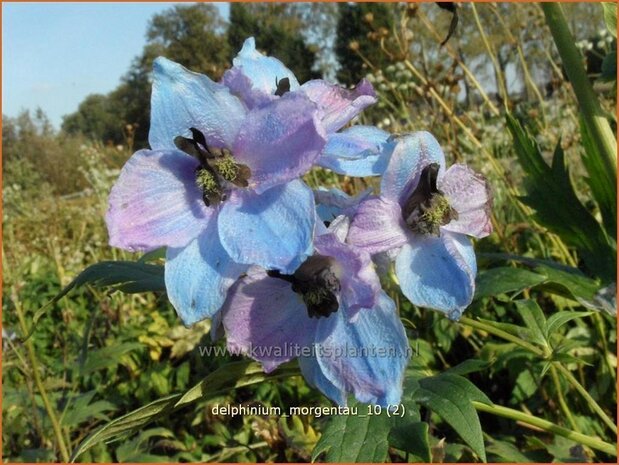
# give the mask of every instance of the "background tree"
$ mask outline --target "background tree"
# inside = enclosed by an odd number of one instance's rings
[[[136,148],[147,147],[148,141],[152,61],[158,56],[164,56],[185,66],[190,69],[207,74],[214,79],[220,78],[228,62],[230,48],[226,40],[225,31],[226,24],[215,5],[200,3],[189,5],[177,5],[159,14],[154,15],[149,24],[146,35],[147,41],[141,55],[134,59],[129,70],[122,79],[118,87],[107,95],[88,96],[76,112],[64,118],[62,129],[69,133],[80,133],[114,143],[128,143]]]
[[[253,36],[256,40],[256,45],[259,50],[278,58],[292,70],[300,82],[319,77],[320,73],[314,69],[316,58],[316,50],[312,47],[308,46],[302,33],[304,24],[300,12],[293,4],[279,3],[230,3],[230,23],[227,35],[230,48],[230,60],[234,57],[247,37]]]
[[[340,68],[337,73],[337,77],[340,82],[347,84],[355,84],[370,71],[366,62],[379,69],[389,64],[391,60],[381,49],[380,40],[388,37],[392,29],[394,21],[394,6],[382,3],[338,3],[338,18],[335,45],[335,52]]]
[[[69,133],[81,133],[88,138],[105,142],[117,144],[123,141],[122,121],[117,120],[121,109],[114,105],[115,101],[113,95],[91,94],[84,99],[80,104],[76,112],[65,117],[63,123],[63,129]]]

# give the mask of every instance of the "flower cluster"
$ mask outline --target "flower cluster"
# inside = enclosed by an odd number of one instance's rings
[[[223,326],[229,348],[257,359],[267,372],[296,357],[305,379],[334,401],[344,405],[349,394],[364,402],[386,405],[400,402],[404,371],[410,356],[408,340],[392,299],[381,289],[376,262],[395,259],[396,272],[403,294],[415,305],[437,309],[456,319],[472,299],[476,269],[475,258],[469,236],[482,237],[490,232],[488,191],[484,179],[462,164],[446,169],[443,153],[435,139],[426,131],[395,137],[376,127],[347,124],[377,99],[371,84],[364,79],[352,90],[317,79],[300,85],[292,72],[276,59],[259,53],[250,37],[219,83],[161,57],[155,60],[151,106],[150,150],[140,150],[128,160],[111,192],[106,220],[111,244],[134,252],[166,247],[165,281],[168,297],[186,326],[211,317],[215,331]],[[383,176],[379,197],[367,192],[353,198],[337,190],[311,190],[301,179],[315,164],[349,176]],[[292,347],[311,350],[274,350]]]

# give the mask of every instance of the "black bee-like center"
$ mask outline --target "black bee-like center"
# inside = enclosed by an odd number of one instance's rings
[[[177,148],[197,159],[201,163],[196,169],[196,183],[203,193],[203,200],[206,206],[215,206],[227,199],[227,192],[231,185],[244,188],[249,185],[248,181],[251,176],[251,170],[246,165],[237,163],[232,154],[229,150],[209,147],[202,132],[194,128],[190,128],[192,135],[191,139],[180,136],[176,137],[174,141]]]
[[[332,258],[319,255],[313,255],[302,264],[293,275],[284,275],[276,271],[268,271],[269,276],[283,279],[291,283],[293,291],[302,296],[304,302],[307,308],[309,318],[314,318],[327,317],[338,310],[339,306],[337,295],[341,289],[340,282],[333,269],[334,262]]]

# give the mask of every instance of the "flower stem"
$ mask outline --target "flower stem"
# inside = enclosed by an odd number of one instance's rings
[[[472,404],[477,410],[528,424],[542,429],[549,432],[562,436],[566,438],[616,457],[617,453],[616,447],[612,444],[603,441],[597,438],[573,431],[562,427],[551,422],[520,411],[493,404],[489,405],[481,402],[473,401]]]
[[[570,31],[561,6],[557,3],[543,3],[541,6],[545,15],[547,24],[552,34],[566,73],[572,86],[580,107],[584,122],[608,172],[616,176],[617,163],[616,159],[617,149],[617,144],[614,134],[602,109],[584,68],[582,56],[575,45],[575,41]]]
[[[493,326],[492,325],[463,316],[459,319],[459,323],[461,323],[477,329],[494,335],[503,339],[514,343],[541,357],[545,357],[545,354],[543,350],[507,332]]]
[[[563,412],[571,426],[571,428],[577,432],[581,432],[580,431],[566,402],[562,391],[559,377],[555,366],[551,364],[550,369],[551,376],[555,385],[557,398],[560,406]]]
[[[557,362],[555,365],[565,378],[582,396],[587,402],[589,406],[616,435],[617,433],[617,427],[615,423],[603,410],[599,405],[591,396],[588,392],[572,374],[569,370]]]
[[[544,359],[548,359],[550,356],[549,350],[544,350],[533,345],[507,332],[486,323],[471,319],[467,317],[461,317],[459,322],[494,335],[503,339],[514,343],[526,349]],[[570,371],[558,362],[553,362],[553,366],[555,366],[572,386],[580,393],[594,413],[596,413],[607,426],[616,434],[617,430],[615,422],[611,419],[591,396],[587,391],[571,373]]]
[[[40,376],[37,358],[31,339],[27,339],[24,343],[26,347],[31,366],[35,384],[39,392],[46,411],[50,419],[54,433],[55,439],[63,462],[68,463],[70,456],[64,438],[60,424],[57,418],[56,413],[48,397],[44,385]],[[29,332],[27,326],[21,307],[17,299],[14,299],[16,313],[19,321],[21,331],[24,338]]]

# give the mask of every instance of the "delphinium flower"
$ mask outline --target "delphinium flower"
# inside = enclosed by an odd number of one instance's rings
[[[372,126],[356,125],[338,132],[365,109],[377,101],[375,92],[369,81],[362,79],[352,90],[320,79],[311,80],[301,85],[293,73],[274,57],[266,56],[256,50],[254,38],[248,38],[237,56],[233,59],[233,67],[225,73],[222,81],[251,108],[258,107],[269,103],[288,93],[304,95],[318,106],[321,122],[327,135],[327,145],[315,163],[338,173],[353,176],[365,176],[380,175],[384,170],[390,152],[384,148],[390,136],[387,132]]]
[[[395,270],[402,292],[413,304],[443,311],[453,319],[458,319],[463,311],[471,302],[475,289],[476,259],[469,236],[480,238],[489,235],[492,229],[489,212],[491,200],[485,179],[464,165],[456,164],[446,169],[443,151],[434,137],[429,132],[418,132],[396,138],[396,144],[381,182],[380,195],[361,201],[351,225],[348,241],[374,254],[389,251],[395,256]]]
[[[352,218],[357,207],[362,200],[370,196],[373,189],[369,188],[354,196],[349,195],[340,189],[336,188],[327,189],[322,186],[314,190],[314,196],[316,204],[316,211],[319,217],[316,221],[321,221],[326,224],[330,223],[339,216],[342,215]]]
[[[318,106],[301,93],[289,93],[259,107],[249,108],[226,87],[164,58],[157,58],[154,63],[149,142],[152,150],[140,150],[128,160],[111,192],[106,220],[112,245],[133,251],[167,247],[165,278],[169,298],[185,323],[190,324],[213,315],[221,306],[230,285],[252,264],[291,274],[311,252],[315,213],[312,191],[298,178],[310,169],[324,148],[327,137],[318,115]]]
[[[409,358],[409,348],[407,339],[393,302],[382,290],[368,253],[344,242],[348,231],[349,219],[340,215],[326,228],[322,227],[315,239],[314,252],[292,275],[253,267],[232,287],[221,314],[230,351],[245,353],[258,361],[268,373],[282,363],[298,357],[300,368],[306,380],[340,405],[346,405],[347,394],[353,394],[359,401],[383,405],[396,404],[400,401],[404,371]]]

